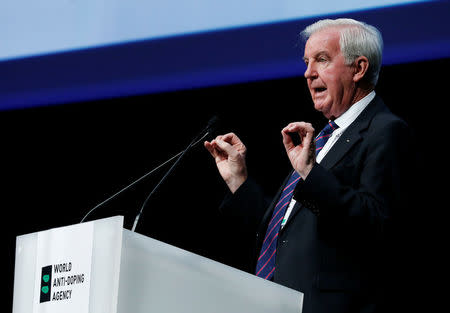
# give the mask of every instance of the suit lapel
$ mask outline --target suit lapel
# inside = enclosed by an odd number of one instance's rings
[[[322,160],[321,164],[324,168],[329,169],[339,162],[342,158],[361,138],[360,132],[361,128],[359,127],[353,127],[345,130],[344,132],[330,150]]]
[[[382,100],[379,96],[376,96],[351,125],[347,128],[320,163],[324,168],[329,169],[336,165],[353,146],[363,139],[361,133],[369,126],[371,121],[377,112],[387,109]],[[280,233],[285,230],[293,219],[302,208],[301,204],[297,201],[284,227],[280,231]]]
[[[361,133],[368,128],[375,114],[384,108],[386,108],[383,102],[380,97],[376,96],[363,111],[351,125],[346,129],[337,141],[323,159],[320,164],[326,169],[330,169],[338,163],[353,146],[359,142],[362,138]]]

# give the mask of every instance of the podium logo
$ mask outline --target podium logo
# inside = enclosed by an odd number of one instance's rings
[[[51,286],[52,266],[50,265],[42,268],[41,280],[40,297],[40,303],[46,302],[50,301],[51,290]]]

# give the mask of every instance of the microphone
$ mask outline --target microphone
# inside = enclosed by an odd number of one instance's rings
[[[209,120],[206,129],[206,131],[209,131],[210,133],[216,130],[220,124],[220,120],[218,116],[215,115]]]
[[[151,197],[159,187],[162,183],[170,174],[178,164],[187,152],[195,145],[202,140],[207,136],[216,130],[219,124],[219,119],[217,116],[213,116],[208,122],[207,126],[195,137],[185,150],[180,153],[181,154],[175,162],[155,187],[149,194],[145,200],[139,212],[136,217],[131,230],[133,232],[135,232],[136,227],[146,205]]]
[[[219,118],[215,115],[214,116],[210,118],[208,122],[206,127],[193,139],[191,143],[187,148],[189,148],[190,145],[192,145],[192,143],[197,141],[199,137],[203,136],[203,138],[205,137],[216,130],[218,127],[220,123],[220,122]]]
[[[123,192],[127,190],[139,182],[159,169],[176,158],[186,153],[186,149],[181,151],[153,169],[142,176],[103,201],[92,208],[88,212],[82,219],[79,223],[83,223],[88,216],[97,209],[117,196]],[[219,124],[219,119],[217,116],[213,116],[208,122],[207,126],[204,128],[190,144],[188,148],[195,146],[199,143],[216,129]]]

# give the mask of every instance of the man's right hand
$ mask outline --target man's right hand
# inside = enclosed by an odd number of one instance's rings
[[[210,142],[205,141],[204,146],[211,154],[215,161],[220,174],[230,190],[233,193],[244,183],[248,176],[245,159],[246,153],[246,147],[238,137],[233,133],[229,133],[224,135],[220,135]]]

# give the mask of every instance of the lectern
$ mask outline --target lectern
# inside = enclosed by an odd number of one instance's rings
[[[123,228],[123,216],[118,216],[24,235],[17,236],[14,286],[13,313],[48,313],[55,312],[98,313],[142,313],[146,312],[169,313],[231,313],[267,313],[271,312],[298,313],[302,310],[303,294],[299,292],[273,283],[220,263]]]

